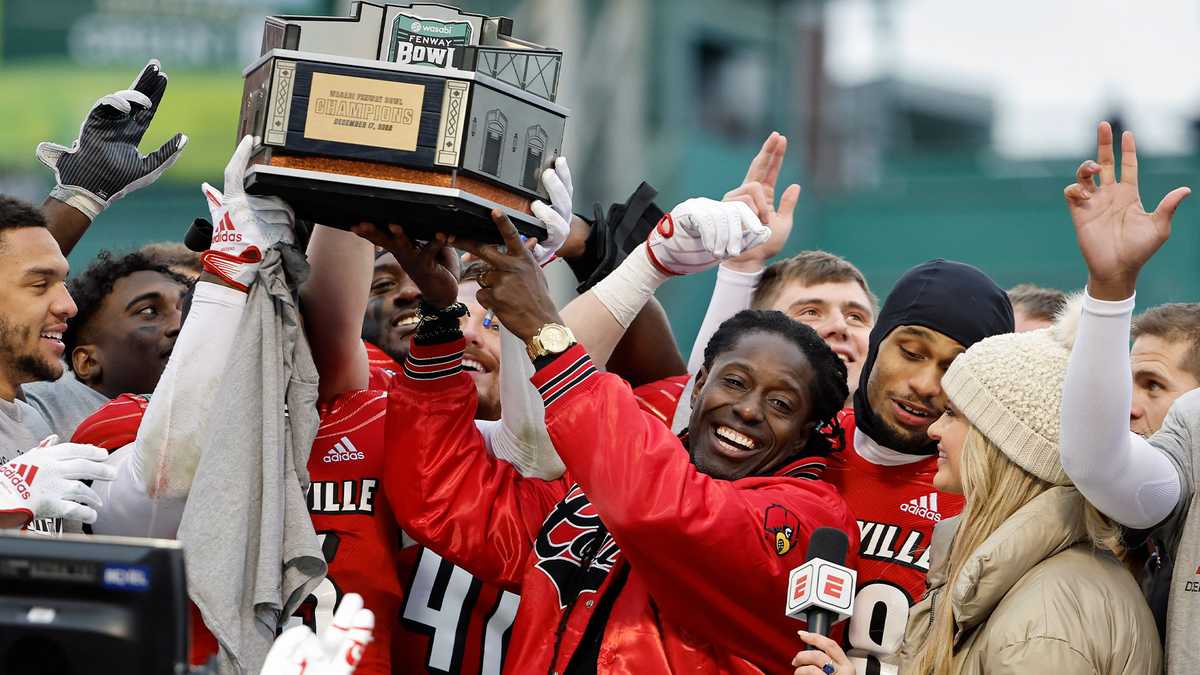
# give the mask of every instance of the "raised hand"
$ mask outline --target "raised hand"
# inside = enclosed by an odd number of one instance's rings
[[[755,212],[761,221],[770,226],[771,234],[767,241],[726,262],[726,266],[743,271],[757,271],[763,267],[766,261],[779,253],[785,245],[793,227],[794,210],[798,202],[801,190],[798,184],[789,185],[784,191],[776,207],[775,197],[778,178],[787,149],[787,138],[777,132],[772,132],[751,162],[742,185],[724,195],[723,201],[745,201]]]
[[[501,211],[493,209],[491,216],[505,242],[504,248],[451,238],[451,243],[484,261],[489,267],[477,277],[480,287],[476,298],[482,306],[495,312],[496,317],[512,333],[527,343],[546,323],[563,323],[552,300],[540,267],[530,251],[536,244],[535,238],[522,242],[517,229]]]
[[[421,291],[423,301],[439,309],[447,307],[457,301],[459,277],[461,273],[459,259],[454,250],[448,247],[446,235],[438,234],[434,240],[422,245],[412,242],[399,224],[390,224],[385,228],[372,223],[361,223],[350,228],[354,233],[392,253],[405,271]]]
[[[1181,187],[1169,192],[1152,212],[1147,212],[1142,205],[1138,188],[1138,166],[1133,132],[1125,131],[1122,137],[1121,175],[1118,182],[1115,160],[1113,131],[1108,122],[1101,122],[1098,128],[1096,161],[1089,160],[1082,163],[1076,173],[1076,181],[1065,188],[1064,193],[1075,229],[1078,244],[1089,271],[1088,289],[1091,296],[1104,300],[1121,300],[1133,295],[1139,271],[1169,237],[1173,215],[1181,202],[1190,194],[1190,188]],[[1094,180],[1099,175],[1099,186]]]
[[[551,201],[550,206],[539,200],[532,201],[531,211],[545,225],[548,235],[546,240],[533,249],[534,256],[540,264],[544,265],[552,261],[556,253],[565,242],[572,228],[573,210],[573,183],[566,157],[557,157],[552,168],[545,169],[542,175],[542,183],[546,188]]]
[[[662,218],[645,243],[646,252],[654,266],[666,275],[687,275],[709,269],[724,260],[735,257],[767,241],[771,233],[748,204],[740,200],[720,202],[705,198],[692,198],[683,202]]]
[[[176,161],[187,141],[185,134],[178,133],[149,155],[141,155],[138,146],[152,121],[167,87],[167,77],[157,60],[151,59],[128,89],[104,96],[95,103],[82,124],[79,136],[69,148],[55,143],[41,142],[36,149],[37,157],[54,172],[56,183],[49,196],[75,208],[92,220],[119,197],[152,183]]]
[[[247,195],[244,190],[244,178],[255,143],[250,135],[241,140],[224,171],[224,192],[206,183],[201,186],[212,218],[213,230],[209,250],[201,255],[206,270],[222,278],[226,283],[245,291],[254,278],[265,251],[281,241],[291,244],[295,239],[294,230],[295,216],[289,205],[278,197],[264,197]]]

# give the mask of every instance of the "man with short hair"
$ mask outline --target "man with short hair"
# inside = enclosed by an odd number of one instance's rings
[[[69,371],[55,381],[31,383],[23,387],[26,399],[40,412],[53,432],[67,439],[83,419],[120,394],[146,394],[152,392],[172,350],[180,328],[182,299],[188,288],[188,281],[140,252],[133,252],[117,258],[103,250],[83,274],[69,282],[69,291],[80,309],[62,334],[66,361]]]
[[[0,195],[0,478],[0,528],[25,527],[36,519],[68,517],[94,523],[99,499],[81,480],[111,480],[115,472],[100,464],[107,456],[102,450],[88,446],[58,444],[35,409],[19,398],[19,387],[25,383],[58,377],[62,373],[63,333],[76,309],[64,282],[70,268],[39,210],[18,200]],[[57,527],[46,523],[42,530],[57,531]]]
[[[845,258],[820,250],[810,250],[774,263],[766,268],[751,298],[751,307],[757,309],[773,309],[783,312],[795,320],[813,327],[847,365],[849,390],[852,396],[858,385],[858,380],[867,351],[869,334],[874,322],[879,303],[860,270]]]
[[[1024,282],[1006,291],[1014,310],[1015,332],[1022,332],[1049,327],[1054,323],[1055,318],[1066,303],[1067,297],[1063,291],[1041,287]]]
[[[1147,438],[1161,427],[1168,411],[1176,399],[1189,391],[1200,387],[1200,303],[1171,303],[1151,308],[1134,319],[1131,332],[1133,343],[1130,353],[1133,379],[1133,403],[1130,413],[1130,429]]]

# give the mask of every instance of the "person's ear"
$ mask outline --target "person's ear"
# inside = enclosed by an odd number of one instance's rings
[[[86,384],[90,384],[99,380],[102,374],[102,367],[98,355],[98,348],[94,345],[82,345],[74,348],[70,356],[71,366],[78,380]]]
[[[699,399],[700,393],[704,386],[708,375],[708,370],[702,366],[696,375],[690,397],[689,407],[695,410],[697,404]]]

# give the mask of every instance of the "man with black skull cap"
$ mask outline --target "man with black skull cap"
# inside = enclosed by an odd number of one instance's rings
[[[948,408],[940,380],[955,357],[984,337],[1014,331],[1013,311],[1005,293],[981,271],[969,265],[938,259],[918,265],[902,276],[887,299],[870,336],[869,349],[851,409],[844,410],[838,419],[845,439],[843,451],[832,458],[826,478],[840,490],[857,517],[861,534],[859,588],[846,634],[847,652],[859,672],[897,673],[897,653],[903,639],[910,606],[921,598],[930,564],[929,550],[935,524],[960,513],[963,497],[937,491],[931,483],[939,461],[937,446],[928,438],[927,429]]]

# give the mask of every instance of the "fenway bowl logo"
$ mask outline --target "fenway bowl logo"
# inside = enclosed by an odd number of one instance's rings
[[[608,575],[619,554],[619,547],[607,531],[589,500],[578,485],[574,485],[565,497],[546,518],[533,547],[539,561],[534,565],[551,580],[557,591],[561,608],[582,593],[597,591]]]

